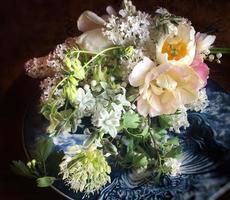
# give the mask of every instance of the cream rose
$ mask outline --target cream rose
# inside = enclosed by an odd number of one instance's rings
[[[175,31],[171,31],[170,33],[163,36],[162,37],[159,41],[156,46],[156,57],[159,64],[164,64],[166,63],[175,65],[180,66],[185,66],[183,65],[189,66],[192,62],[194,58],[195,54],[196,47],[195,42],[195,32],[194,28],[190,25],[186,23],[180,23],[176,28],[175,26]]]
[[[198,75],[191,67],[187,66],[178,67],[174,65],[168,64],[163,64],[157,67],[155,65],[149,58],[145,57],[142,61],[135,66],[132,72],[129,77],[129,81],[132,86],[141,88],[139,90],[140,95],[137,102],[137,109],[140,114],[144,116],[148,115],[152,117],[164,114],[171,114],[175,113],[177,109],[184,105],[189,104],[193,102],[197,99],[198,95],[198,91],[202,88],[204,84],[202,80]]]

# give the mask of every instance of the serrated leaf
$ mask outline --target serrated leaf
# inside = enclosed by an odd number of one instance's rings
[[[138,127],[140,122],[140,118],[138,114],[130,112],[128,112],[124,114],[123,117],[123,128],[130,129],[128,128],[134,129]]]
[[[44,177],[39,178],[35,181],[37,182],[37,186],[40,187],[48,187],[52,185],[56,179],[57,178],[53,177],[46,176]]]
[[[32,178],[30,177],[34,177],[33,176],[30,171],[28,167],[21,161],[20,160],[18,161],[12,161],[11,168],[12,171],[17,174],[23,176],[28,177]]]
[[[53,143],[51,138],[47,138],[43,137],[44,138],[40,138],[37,142],[35,146],[34,155],[37,159],[38,160],[42,161],[46,161],[48,157],[52,151],[53,147]]]

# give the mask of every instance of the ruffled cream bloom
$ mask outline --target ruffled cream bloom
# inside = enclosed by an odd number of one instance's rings
[[[164,64],[166,63],[175,65],[180,66],[185,66],[183,65],[189,66],[192,62],[194,58],[195,54],[196,47],[195,42],[195,32],[194,28],[190,25],[186,23],[180,23],[177,28],[176,26],[175,31],[171,31],[170,33],[165,35],[161,38],[156,46],[156,57],[159,64]]]
[[[81,15],[78,20],[77,25],[78,25],[78,29],[84,33],[76,39],[77,44],[83,49],[85,49],[94,52],[99,52],[111,46],[112,46],[112,42],[108,40],[108,38],[103,34],[102,30],[106,23],[106,21],[101,17],[100,17],[96,14],[90,11],[86,11],[81,14]],[[108,7],[107,10],[108,14],[112,14],[113,12],[112,8]],[[107,19],[107,16],[103,17]]]
[[[204,84],[202,80],[199,76],[191,67],[187,66],[179,67],[174,65],[168,64],[163,64],[156,67],[153,61],[146,57],[142,61],[135,66],[132,72],[129,77],[129,81],[132,86],[141,88],[139,91],[140,95],[137,104],[137,109],[140,114],[144,116],[148,115],[152,117],[164,114],[172,114],[176,112],[176,110],[184,105],[189,104],[193,102],[197,99],[199,90],[203,87]]]

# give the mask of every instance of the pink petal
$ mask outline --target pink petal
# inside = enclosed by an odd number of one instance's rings
[[[209,69],[207,65],[200,60],[194,60],[193,64],[192,62],[192,67],[196,72],[202,80],[204,83],[203,87],[204,86],[207,84],[207,80],[209,76]]]
[[[93,12],[89,11],[84,11],[78,19],[77,24],[79,30],[83,32],[84,32],[99,28],[102,28],[105,24],[106,23],[104,19],[103,19]]]

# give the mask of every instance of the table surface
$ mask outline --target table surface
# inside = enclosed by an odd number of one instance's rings
[[[6,1],[0,5],[0,36],[1,40],[0,57],[0,127],[1,139],[0,150],[1,154],[0,177],[0,199],[6,200],[23,199],[21,200],[40,199],[63,199],[60,195],[50,189],[40,189],[36,187],[34,181],[16,176],[10,171],[9,166],[11,160],[25,159],[21,142],[22,126],[23,118],[26,107],[33,97],[39,90],[39,81],[33,80],[25,75],[23,66],[25,61],[33,57],[45,55],[54,48],[57,44],[61,43],[68,37],[77,35],[76,21],[81,12],[87,9],[95,11],[100,14],[103,14],[106,5],[110,4],[117,8],[119,7],[119,1],[115,0],[67,0],[69,1],[61,0],[57,1],[53,0],[29,0],[19,1]],[[220,0],[216,1],[212,0],[145,0],[145,2],[136,0],[135,3],[139,9],[152,13],[159,6],[165,7],[175,14],[189,18],[193,23],[196,30],[203,32],[207,30],[212,31],[217,35],[216,46],[221,47],[230,47],[230,1],[226,0]],[[211,73],[210,77],[215,80],[226,90],[230,92],[230,56],[225,55],[222,60],[222,64],[218,65],[213,63],[209,65]],[[228,199],[226,196],[220,199]]]

